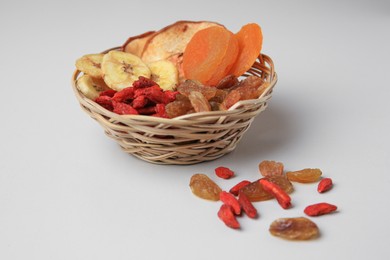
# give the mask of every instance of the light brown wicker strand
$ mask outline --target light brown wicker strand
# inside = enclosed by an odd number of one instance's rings
[[[272,59],[261,53],[253,66],[244,76],[253,75],[261,78],[270,84],[259,99],[239,101],[227,111],[217,111],[189,114],[172,119],[168,119],[149,116],[135,115],[119,115],[107,110],[83,96],[75,85],[81,71],[75,71],[72,78],[72,84],[75,95],[84,111],[102,126],[106,135],[116,141],[125,152],[150,163],[165,164],[193,164],[216,159],[234,150],[237,145],[257,115],[266,109],[268,101],[271,97],[273,88],[276,84],[277,78]]]

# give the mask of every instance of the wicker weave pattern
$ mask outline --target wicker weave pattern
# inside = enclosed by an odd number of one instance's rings
[[[84,97],[78,90],[75,83],[81,71],[75,71],[72,78],[73,89],[82,108],[104,128],[106,134],[117,142],[125,152],[152,163],[163,164],[193,164],[213,160],[233,151],[257,115],[267,107],[267,102],[270,98],[277,79],[272,60],[264,54],[260,54],[254,65],[244,76],[253,75],[260,77],[270,83],[269,87],[258,99],[241,101],[234,105],[227,111],[218,111],[188,114],[174,119],[169,119],[138,115],[118,115],[103,108],[94,102]]]

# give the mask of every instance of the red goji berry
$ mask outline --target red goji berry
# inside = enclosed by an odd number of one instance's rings
[[[239,229],[240,227],[240,225],[235,216],[233,213],[231,206],[226,204],[222,204],[218,212],[218,217],[229,227],[235,229]]]
[[[166,113],[165,106],[164,104],[156,104],[155,109],[156,113],[151,116],[153,116],[165,118],[169,118],[168,117]]]
[[[273,195],[277,200],[280,205],[285,209],[289,208],[291,205],[291,199],[290,197],[284,190],[274,183],[271,182],[265,179],[260,179],[259,182],[262,185],[263,189]]]
[[[304,210],[304,213],[308,215],[309,216],[318,216],[331,213],[332,212],[337,210],[337,206],[327,203],[323,202],[321,203],[319,203],[307,206]]]
[[[96,98],[95,101],[97,103],[101,106],[110,111],[113,111],[113,105],[111,97],[107,96],[100,96]]]
[[[252,218],[256,218],[257,214],[257,210],[256,209],[248,198],[243,192],[239,192],[238,202],[239,202],[243,210],[246,214],[248,217]]]
[[[318,185],[317,190],[320,194],[321,193],[325,192],[329,190],[333,187],[333,183],[331,178],[325,178],[321,180]]]
[[[229,190],[229,192],[236,196],[240,195],[239,194],[240,189],[251,183],[251,182],[247,180],[244,180],[240,182],[234,186]]]
[[[216,175],[221,178],[226,179],[228,179],[234,176],[234,172],[230,169],[226,167],[224,167],[220,166],[222,167],[217,167],[215,170]]]
[[[239,215],[241,212],[241,206],[237,199],[230,193],[226,192],[227,191],[223,191],[219,194],[220,198],[220,199],[223,203],[228,205],[232,207],[233,212],[237,215]]]
[[[152,86],[157,85],[157,83],[150,79],[142,76],[141,76],[137,79],[139,80],[134,81],[132,85],[133,86],[135,90],[141,88],[151,87]]]
[[[138,114],[145,115],[151,115],[156,113],[156,106],[148,106],[146,107],[139,108],[136,110],[140,113]]]
[[[108,89],[110,90],[106,90],[99,93],[99,96],[104,96],[113,97],[117,91],[112,89]]]
[[[121,115],[135,115],[139,114],[137,110],[135,109],[130,105],[125,103],[117,102],[113,101],[113,112],[118,114]]]
[[[115,93],[113,97],[112,98],[113,101],[119,102],[123,102],[132,100],[134,97],[134,91],[133,87],[127,87]]]
[[[178,91],[174,91],[166,90],[168,91],[164,91],[164,95],[166,96],[170,103],[171,102],[172,102],[176,100],[176,95],[180,93]]]
[[[148,101],[144,95],[141,95],[137,97],[133,100],[132,104],[133,108],[137,109],[140,108],[144,107],[148,102]]]

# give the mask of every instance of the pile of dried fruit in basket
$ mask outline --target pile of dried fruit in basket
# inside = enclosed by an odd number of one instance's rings
[[[76,68],[84,74],[77,81],[77,86],[84,96],[96,102],[106,109],[121,115],[132,115],[137,114],[171,118],[195,112],[223,111],[228,109],[241,100],[256,99],[266,90],[269,84],[259,77],[251,75],[242,76],[253,66],[261,51],[263,38],[260,26],[254,23],[245,24],[235,35],[223,25],[213,22],[201,22],[179,21],[158,31],[153,31],[129,38],[121,48],[102,53],[84,55],[76,61]]]
[[[195,195],[203,199],[222,202],[217,215],[228,227],[235,229],[240,229],[240,224],[236,218],[244,213],[251,218],[255,218],[259,215],[253,203],[268,200],[275,198],[279,204],[284,209],[289,209],[293,204],[290,195],[294,189],[292,182],[305,183],[318,183],[317,188],[317,193],[323,193],[330,190],[333,185],[331,178],[322,178],[322,173],[320,169],[313,169],[309,168],[285,173],[283,163],[265,160],[259,164],[259,170],[262,176],[260,179],[253,181],[243,180],[232,186],[228,192],[220,188],[211,178],[204,174],[195,174],[191,177],[190,184],[190,188]],[[269,232],[276,236],[291,240],[306,240],[315,238],[319,236],[319,229],[315,223],[308,218],[304,217],[298,217],[294,218],[280,218],[274,221],[270,226]],[[305,207],[303,211],[307,216],[312,217],[331,213],[337,210],[337,206],[324,202],[320,202]],[[235,175],[234,171],[226,167],[219,167],[214,170],[217,177],[224,179],[229,179]]]

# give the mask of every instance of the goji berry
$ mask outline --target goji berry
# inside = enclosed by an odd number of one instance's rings
[[[110,111],[113,111],[113,105],[111,97],[107,96],[100,96],[96,98],[95,101],[97,103],[101,106]]]
[[[291,205],[291,199],[290,197],[284,190],[274,183],[271,182],[265,179],[260,179],[259,182],[261,184],[265,191],[266,191],[273,195],[277,200],[280,205],[285,209],[289,208]]]
[[[104,96],[113,97],[117,91],[112,89],[108,89],[110,90],[107,90],[100,92],[99,96]]]
[[[248,217],[252,218],[256,218],[257,214],[257,210],[256,209],[248,198],[243,192],[239,192],[238,202],[239,202],[243,210],[246,214]]]
[[[251,183],[251,182],[247,180],[244,180],[238,183],[229,190],[229,192],[236,196],[240,195],[239,194],[240,189]]]
[[[331,178],[325,178],[321,180],[318,185],[317,190],[320,194],[321,193],[325,192],[329,190],[333,187],[333,183]]]
[[[219,194],[220,198],[220,199],[223,203],[228,205],[232,207],[233,212],[237,215],[240,215],[241,211],[241,206],[237,199],[230,193],[226,192],[227,191],[223,191]]]
[[[132,107],[131,105],[125,103],[112,101],[113,107],[113,112],[116,113],[120,115],[135,115],[139,114],[137,110]]]
[[[233,213],[231,206],[226,204],[222,204],[218,212],[218,217],[229,227],[235,229],[239,229],[240,227],[240,225],[235,216]]]
[[[217,176],[224,179],[228,179],[234,176],[234,172],[230,169],[229,168],[220,166],[215,169],[215,172]]]
[[[156,113],[156,106],[148,106],[146,107],[139,108],[136,110],[140,113],[138,114],[145,115],[151,115]]]
[[[165,118],[168,118],[165,108],[165,105],[163,104],[156,104],[155,109],[156,113],[151,116],[153,116]]]
[[[326,214],[328,214],[337,210],[337,206],[327,203],[323,202],[321,203],[319,203],[307,206],[304,210],[304,213],[308,215],[309,216],[318,216]]]
[[[152,86],[157,85],[157,83],[150,79],[142,76],[141,76],[137,79],[139,80],[134,81],[132,85],[133,86],[135,90],[141,88],[151,87]]]
[[[113,101],[119,102],[123,102],[132,100],[134,97],[134,91],[133,87],[127,87],[115,93],[113,97],[112,98]]]
[[[137,109],[140,108],[144,107],[148,102],[148,101],[144,95],[141,95],[137,97],[133,100],[132,104],[133,108]]]

